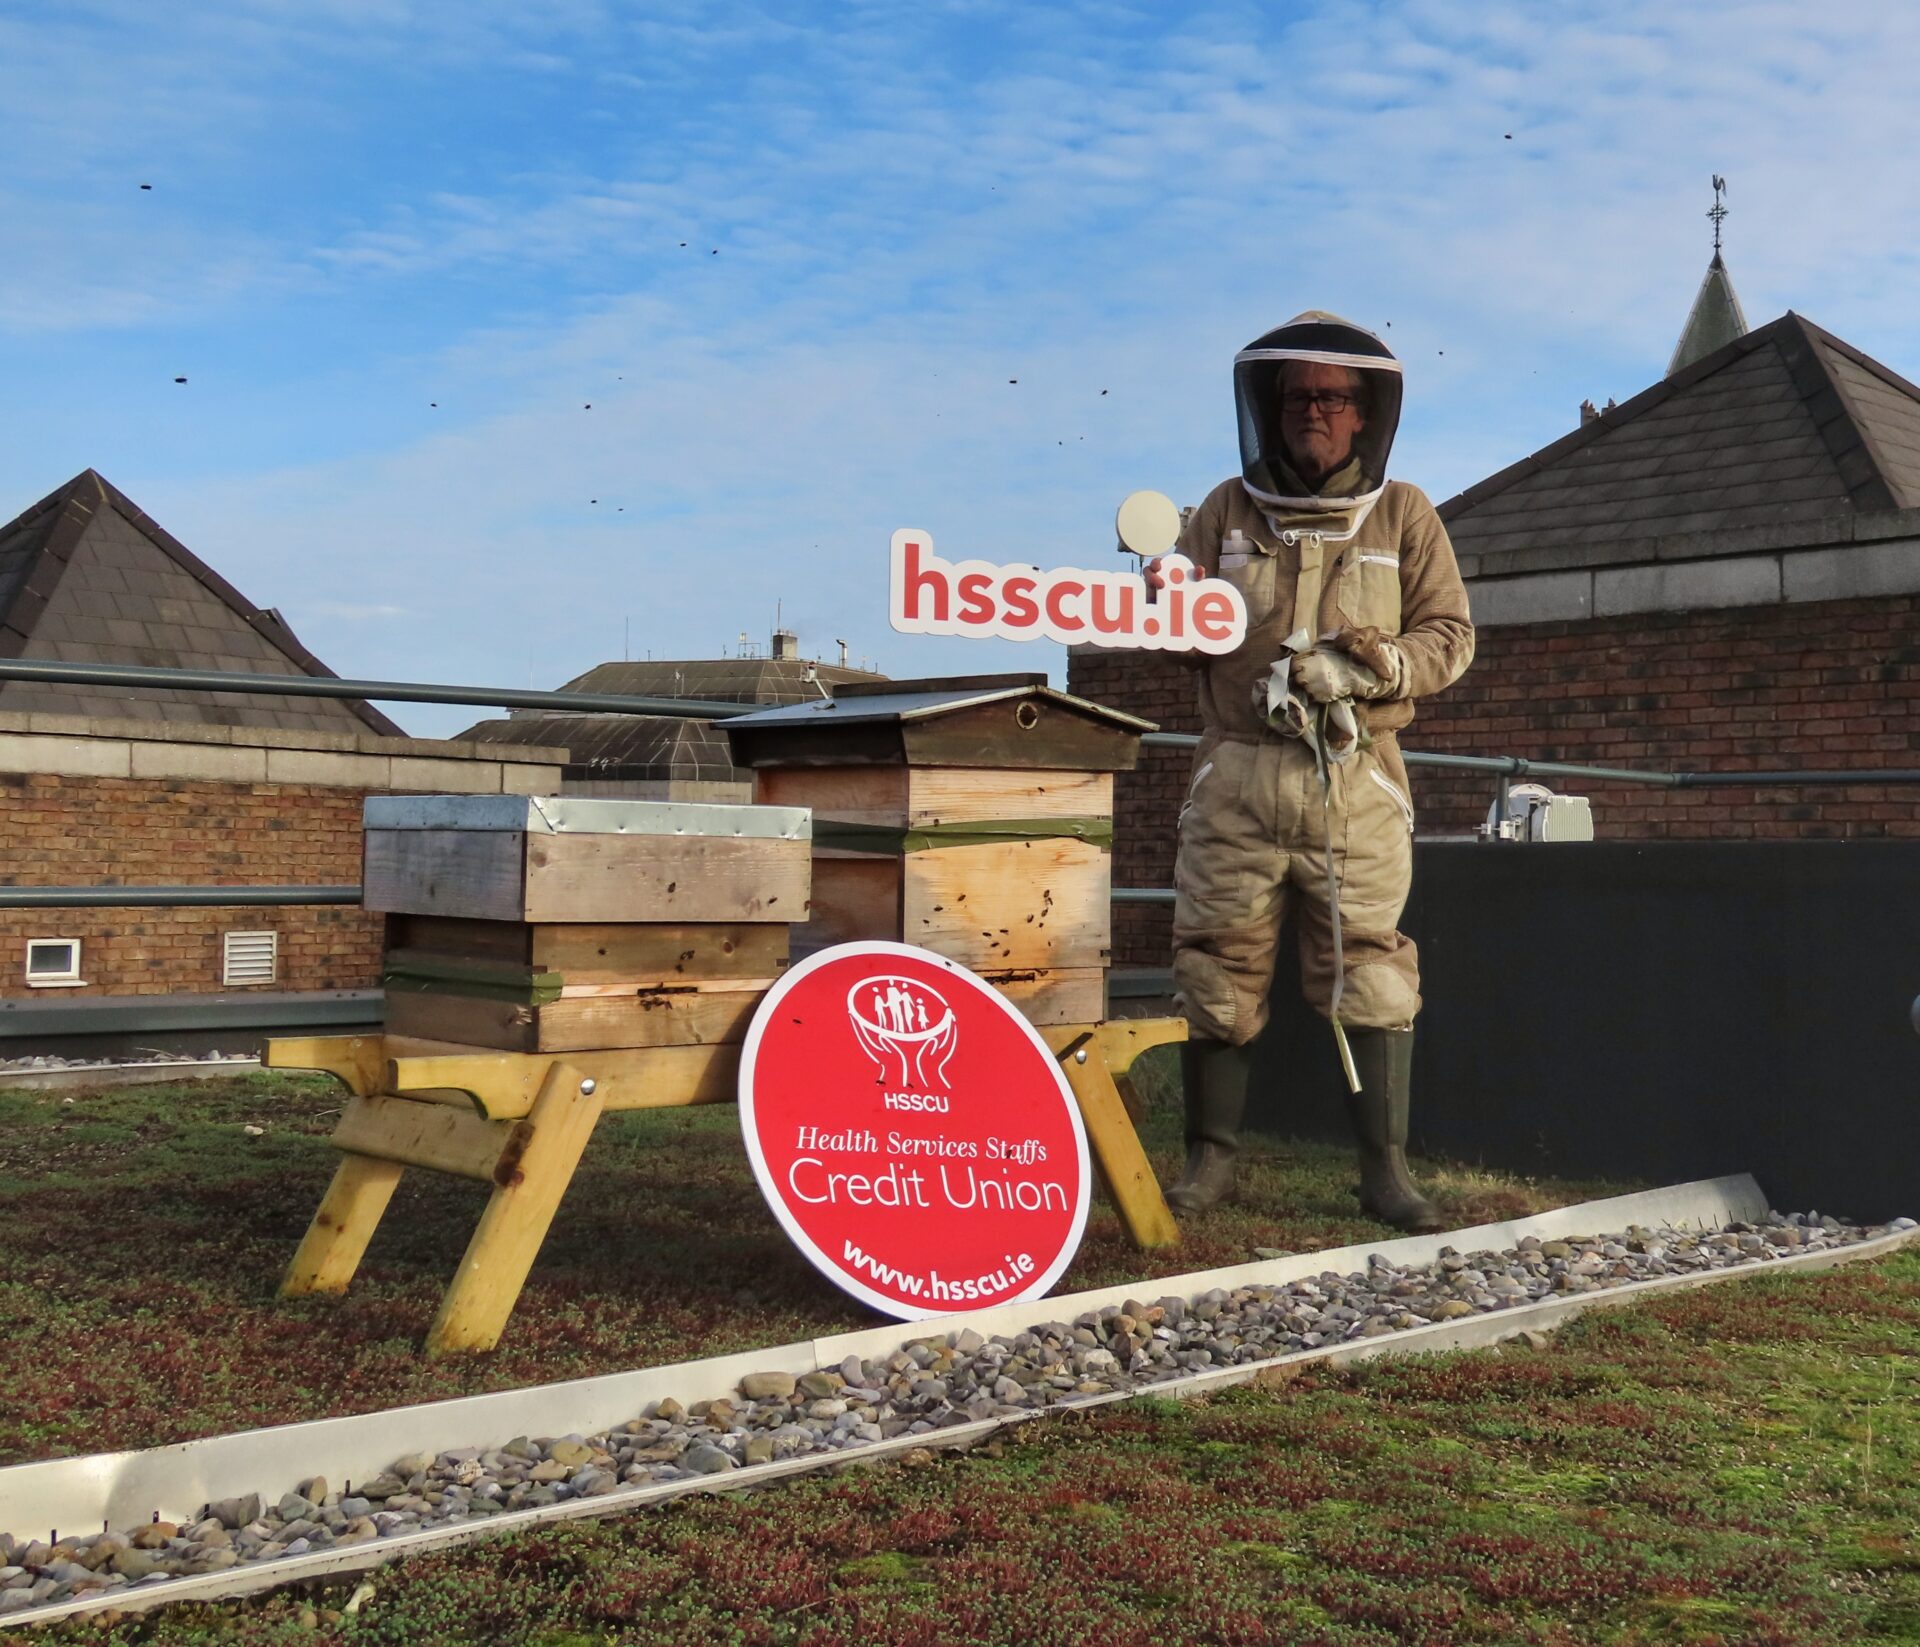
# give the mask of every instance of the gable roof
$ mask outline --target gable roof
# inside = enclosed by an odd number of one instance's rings
[[[833,698],[760,711],[720,722],[738,766],[888,765],[1086,771],[1131,771],[1136,765],[1142,734],[1158,730],[1154,723],[1052,688],[1044,675],[1011,674],[852,684],[837,689]]]
[[[1726,345],[1438,506],[1458,551],[1479,571],[1517,572],[1585,564],[1589,553],[1605,548],[1617,559],[1622,546],[1731,527],[1767,526],[1920,506],[1920,387],[1792,311]]]
[[[334,673],[302,644],[278,611],[256,607],[96,471],[89,469],[0,529],[0,658],[225,670],[246,673],[333,677]],[[91,716],[320,731],[372,731],[402,737],[402,728],[365,702],[22,681],[0,682],[0,708]]]

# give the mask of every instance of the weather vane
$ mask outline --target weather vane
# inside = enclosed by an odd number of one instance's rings
[[[1725,179],[1716,173],[1712,178],[1712,184],[1715,194],[1714,204],[1707,214],[1713,224],[1714,240],[1712,245],[1717,258],[1721,250],[1721,239],[1722,223],[1729,212],[1722,200],[1726,187]]]

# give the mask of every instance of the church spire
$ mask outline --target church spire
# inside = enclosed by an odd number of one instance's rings
[[[1707,214],[1713,225],[1713,255],[1666,373],[1671,376],[1750,330],[1721,254],[1722,223],[1728,212],[1723,201],[1726,186],[1724,178],[1718,175],[1713,176],[1714,204]]]

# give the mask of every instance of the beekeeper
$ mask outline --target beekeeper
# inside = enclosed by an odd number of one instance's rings
[[[1206,575],[1230,579],[1247,599],[1247,642],[1233,654],[1196,660],[1203,731],[1179,825],[1173,969],[1177,1003],[1191,1026],[1183,1064],[1189,1157],[1167,1200],[1181,1214],[1209,1209],[1233,1190],[1252,1043],[1263,1027],[1282,921],[1293,916],[1307,1001],[1332,1022],[1349,1083],[1364,1211],[1406,1230],[1439,1229],[1441,1220],[1406,1168],[1413,1023],[1421,1004],[1416,946],[1396,929],[1410,886],[1414,808],[1396,733],[1413,718],[1415,700],[1457,680],[1474,655],[1469,607],[1447,532],[1424,493],[1385,474],[1402,404],[1401,364],[1376,336],[1333,315],[1310,311],[1254,341],[1234,359],[1242,471],[1213,490],[1188,520],[1177,546]]]

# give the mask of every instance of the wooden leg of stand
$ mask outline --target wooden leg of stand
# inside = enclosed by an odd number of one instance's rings
[[[404,1170],[401,1164],[348,1153],[342,1159],[282,1284],[281,1295],[290,1297],[314,1293],[340,1293],[346,1290]]]
[[[1061,1064],[1078,1102],[1090,1144],[1126,1230],[1135,1248],[1146,1249],[1178,1244],[1180,1235],[1096,1041],[1065,1054]]]
[[[429,1354],[488,1351],[496,1345],[600,1114],[604,1099],[602,1088],[565,1062],[553,1062],[528,1117],[532,1132],[511,1182],[496,1185],[428,1336]]]

